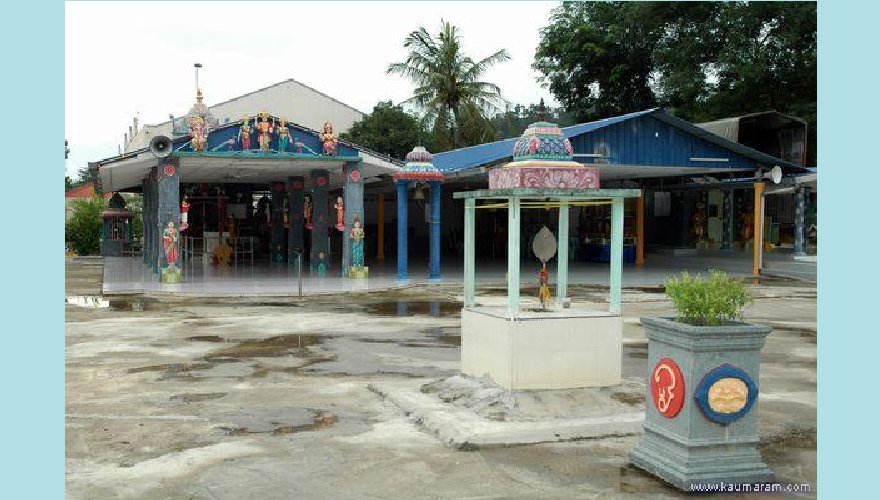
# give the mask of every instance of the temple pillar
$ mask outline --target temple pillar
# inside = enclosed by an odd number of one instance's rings
[[[734,213],[733,194],[733,190],[724,190],[722,193],[722,240],[720,250],[730,250],[734,236],[734,226],[735,218]]]
[[[805,202],[806,192],[806,188],[802,187],[798,187],[795,192],[795,203],[794,256],[802,256],[806,255],[805,248],[805,224],[806,206]]]
[[[754,182],[754,212],[753,251],[753,276],[759,276],[762,265],[763,237],[763,217],[764,211],[763,206],[764,190],[765,184],[762,182]]]
[[[362,228],[364,223],[364,196],[363,181],[360,162],[347,162],[343,168],[343,173],[345,177],[343,194],[344,210],[344,220],[342,261],[342,276],[347,278],[352,260],[352,253],[350,237],[350,231],[354,226],[355,216],[360,222]]]
[[[284,200],[286,196],[284,182],[277,181],[271,183],[271,200],[272,204],[271,221],[270,246],[270,257],[272,265],[279,265],[283,264],[285,242],[283,241],[284,223]]]
[[[464,238],[464,307],[472,307],[475,305],[475,220],[476,200],[472,198],[465,199]]]
[[[559,206],[558,223],[557,248],[557,302],[561,305],[563,304],[567,295],[569,257],[568,253],[569,247],[569,206],[566,202],[562,201]]]
[[[441,186],[440,182],[430,182],[431,199],[430,214],[429,253],[429,279],[440,279],[440,246],[441,224]]]
[[[377,206],[377,261],[383,262],[385,257],[384,252],[384,226],[385,222],[384,213],[385,196],[384,193],[378,195]]]
[[[518,317],[520,300],[520,238],[521,226],[520,222],[521,200],[518,198],[508,198],[508,246],[507,250],[508,256],[507,286],[508,300],[508,317],[513,318]]]
[[[611,236],[610,274],[610,312],[619,314],[621,310],[622,274],[624,217],[624,198],[613,198],[612,203]]]
[[[644,266],[644,242],[645,238],[644,225],[644,214],[645,210],[644,197],[644,190],[642,190],[640,195],[637,199],[636,220],[636,248],[635,265],[639,267]]]
[[[289,206],[288,219],[289,223],[288,242],[288,262],[290,266],[296,265],[296,257],[301,254],[304,248],[304,222],[303,217],[304,191],[305,179],[301,176],[295,176],[293,177],[288,177],[288,186]]]
[[[312,215],[313,225],[310,258],[310,271],[322,275],[329,269],[328,220],[328,205],[329,171],[321,169],[317,169],[310,172],[310,176],[312,183],[312,194],[313,202]]]
[[[158,236],[161,243],[158,262],[160,269],[160,282],[165,284],[172,283],[178,283],[182,281],[182,271],[180,257],[180,202],[179,185],[180,181],[179,166],[179,157],[168,157],[160,160],[158,172],[157,221]]]
[[[149,243],[151,235],[151,228],[149,223],[150,219],[150,200],[149,196],[150,184],[149,174],[142,182],[142,193],[141,216],[143,237],[142,248],[142,260],[145,265],[149,265],[150,260],[149,247]]]
[[[397,280],[408,280],[408,212],[408,181],[397,181],[397,224],[398,228],[397,233]]]

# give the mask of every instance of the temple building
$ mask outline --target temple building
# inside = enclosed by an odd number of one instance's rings
[[[279,275],[291,269],[303,269],[306,276],[370,280],[380,275],[390,280],[442,279],[441,262],[461,263],[463,258],[464,207],[451,193],[486,188],[494,172],[519,154],[538,155],[551,144],[513,138],[435,154],[417,146],[404,163],[338,139],[338,132],[363,117],[358,111],[291,80],[209,107],[198,88],[189,113],[159,125],[134,126],[126,139],[125,153],[89,164],[99,191],[142,194],[144,238],[126,237],[121,254],[138,253],[152,283],[178,283],[207,276],[225,276],[223,270],[262,269]],[[657,108],[559,129],[575,162],[591,167],[602,189],[637,189],[641,196],[625,200],[623,216],[623,263],[641,266],[651,252],[687,257],[699,253],[753,256],[753,273],[760,274],[764,251],[773,250],[774,221],[764,221],[767,194],[798,191],[799,206],[785,232],[796,254],[807,250],[809,194],[804,195],[804,183],[815,183],[815,171],[791,155],[800,151],[794,142],[777,157],[700,127]],[[567,236],[570,261],[609,262],[611,250],[611,214],[608,205],[569,206],[570,216],[559,217],[557,207],[523,212],[520,256],[543,226]],[[478,238],[474,250],[476,259],[501,261],[508,255],[507,216],[504,210],[478,210],[475,221]],[[531,124],[530,130],[556,129],[554,123]],[[566,220],[570,227],[560,232],[559,220]]]

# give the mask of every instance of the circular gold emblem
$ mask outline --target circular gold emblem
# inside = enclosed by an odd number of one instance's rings
[[[734,377],[726,377],[718,380],[709,387],[708,394],[708,403],[711,409],[716,412],[726,414],[735,413],[743,409],[748,402],[749,390],[746,384],[742,379]]]

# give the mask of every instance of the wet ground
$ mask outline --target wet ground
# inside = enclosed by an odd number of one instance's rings
[[[403,378],[430,381],[458,374],[460,337],[458,287],[439,287],[294,299],[175,299],[136,296],[97,298],[87,269],[69,269],[68,296],[82,298],[66,302],[66,442],[68,498],[224,499],[255,498],[674,498],[681,494],[627,464],[626,456],[639,437],[601,439],[460,452],[448,448],[413,424],[400,411],[366,388],[369,383]],[[762,354],[760,421],[762,455],[783,482],[816,484],[816,378],[815,289],[796,283],[766,282],[755,289],[760,298],[747,310],[746,319],[777,324]],[[660,288],[627,289],[623,306],[625,321],[624,377],[645,377],[647,354],[638,316],[671,313]],[[601,287],[574,287],[573,296],[591,302],[605,301]],[[644,399],[622,391],[618,399],[622,405],[643,406]],[[499,293],[497,287],[479,291],[488,301]]]

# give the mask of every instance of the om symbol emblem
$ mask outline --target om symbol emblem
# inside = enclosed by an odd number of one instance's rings
[[[667,418],[672,418],[678,415],[684,405],[685,382],[681,370],[675,361],[670,358],[663,358],[658,361],[650,377],[650,390],[654,404],[659,413]]]

